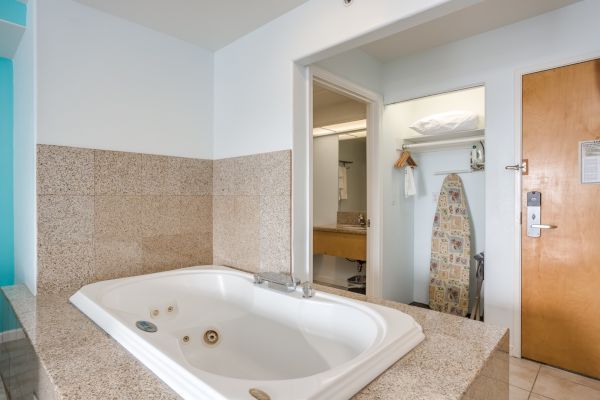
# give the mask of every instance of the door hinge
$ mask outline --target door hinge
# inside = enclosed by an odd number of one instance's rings
[[[367,227],[370,227],[370,219],[367,219]]]

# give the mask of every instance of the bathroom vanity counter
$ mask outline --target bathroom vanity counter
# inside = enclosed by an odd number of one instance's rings
[[[53,399],[177,399],[177,395],[150,371],[69,302],[70,293],[34,297],[24,285],[3,288],[36,352],[40,362],[39,385],[38,392],[40,400]],[[410,315],[423,327],[427,339],[355,395],[355,399],[508,399],[508,332],[482,323],[392,302],[368,299],[364,296],[318,286],[319,290],[396,308]]]
[[[366,235],[367,231],[366,228],[358,225],[343,225],[337,224],[339,225],[332,225],[314,226],[313,230],[316,231],[328,232],[343,233],[358,235]]]

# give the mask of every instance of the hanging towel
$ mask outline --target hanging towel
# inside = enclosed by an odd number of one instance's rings
[[[450,174],[445,178],[440,191],[433,223],[430,268],[429,303],[431,309],[461,316],[466,316],[469,306],[469,292],[471,249],[471,228],[469,211],[462,182],[459,176],[455,174]]]
[[[413,167],[406,167],[405,184],[405,197],[407,198],[411,196],[415,196],[416,194],[416,187],[414,179],[414,174]]]
[[[345,200],[348,198],[347,191],[348,190],[347,185],[347,171],[346,167],[342,166],[338,166],[338,199],[341,200]]]

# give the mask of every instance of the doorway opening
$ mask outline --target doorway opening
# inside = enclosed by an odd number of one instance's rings
[[[521,262],[520,352],[522,357],[590,377],[600,378],[600,348],[594,345],[600,325],[597,312],[600,306],[597,294],[600,287],[600,272],[597,261],[600,257],[597,223],[600,212],[600,132],[597,125],[600,94],[598,90],[598,72],[600,68],[600,58],[521,74],[521,128],[519,133],[523,163],[511,168],[521,172],[519,194],[522,213],[520,250]]]
[[[382,100],[379,96],[317,68],[311,68],[311,105],[309,122],[310,208],[310,269],[313,282],[376,297],[381,297],[380,246],[379,242],[380,216],[380,192],[377,161],[378,145],[377,139]]]
[[[313,239],[313,281],[317,283],[359,293],[366,294],[367,242],[367,104],[326,87],[317,82],[313,82]]]

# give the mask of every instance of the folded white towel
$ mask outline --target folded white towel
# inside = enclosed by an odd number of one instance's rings
[[[347,193],[347,170],[344,166],[339,166],[338,171],[338,199],[341,200],[345,200],[348,198]]]
[[[416,194],[416,187],[414,179],[413,167],[406,167],[405,184],[405,197],[407,198],[410,196],[415,196]]]

